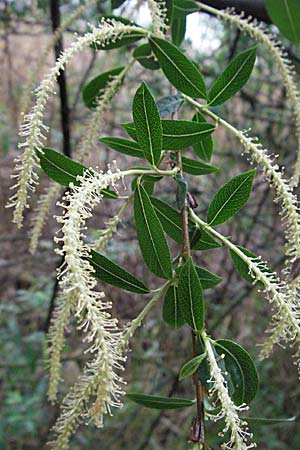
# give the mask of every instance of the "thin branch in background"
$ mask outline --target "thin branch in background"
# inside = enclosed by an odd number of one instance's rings
[[[68,102],[68,93],[67,86],[66,71],[64,70],[58,75],[57,82],[59,86],[60,107],[61,125],[63,137],[63,154],[71,158],[71,148],[70,125],[70,114]],[[61,19],[60,16],[60,0],[50,0],[50,11],[53,35],[60,26]],[[54,286],[52,295],[49,306],[46,320],[44,326],[44,331],[48,332],[55,304],[55,298],[56,298],[59,285],[57,279],[56,280]],[[56,61],[63,51],[63,37],[61,36],[57,41],[54,48]],[[60,267],[63,262],[63,257],[59,264],[59,265]]]

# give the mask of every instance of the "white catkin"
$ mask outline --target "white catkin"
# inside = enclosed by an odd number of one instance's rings
[[[275,36],[271,34],[267,27],[252,17],[245,17],[244,13],[240,14],[236,14],[233,9],[229,9],[222,11],[203,4],[199,2],[199,7],[203,10],[207,11],[228,22],[235,25],[243,32],[247,33],[250,37],[263,45],[268,52],[273,58],[279,70],[286,90],[287,96],[293,109],[295,121],[297,142],[297,157],[294,169],[294,174],[290,183],[292,188],[298,186],[300,177],[300,101],[299,88],[296,83],[295,78],[295,69],[288,57],[287,53]]]
[[[248,432],[247,421],[240,419],[238,413],[249,408],[245,405],[236,406],[229,394],[227,384],[224,378],[222,371],[218,365],[213,349],[208,337],[204,333],[202,334],[205,347],[207,353],[207,357],[210,369],[210,378],[209,382],[211,386],[209,392],[211,397],[213,397],[215,393],[217,398],[215,407],[221,406],[221,408],[217,415],[213,416],[213,420],[217,421],[224,419],[225,423],[225,427],[219,435],[224,436],[228,431],[230,434],[230,438],[228,442],[222,444],[221,448],[225,450],[247,450],[256,447],[256,444],[247,442],[252,438],[252,434]]]
[[[124,78],[131,67],[133,63],[129,63],[117,76],[112,77],[105,88],[99,95],[96,101],[97,105],[91,116],[88,120],[84,128],[84,131],[76,149],[75,153],[78,159],[82,164],[89,155],[95,141],[96,136],[100,134],[100,127],[103,114],[110,104],[111,100],[122,84]],[[56,184],[51,183],[46,193],[42,195],[35,210],[32,222],[31,238],[29,248],[31,253],[34,254],[37,248],[38,243],[43,227],[46,222],[51,204],[54,199],[55,201],[63,189]]]
[[[34,86],[34,81],[37,80],[42,68],[44,65],[48,55],[53,49],[57,42],[70,25],[75,21],[90,7],[97,3],[100,0],[88,0],[83,4],[79,6],[76,10],[65,19],[63,21],[52,37],[49,41],[44,51],[37,61],[30,70],[29,76],[29,80],[22,96],[20,103],[20,110],[23,111],[22,115],[27,112],[30,102],[32,86]]]
[[[293,193],[288,181],[284,177],[278,165],[273,161],[275,157],[269,154],[256,139],[249,137],[246,132],[239,131],[235,130],[235,133],[246,150],[250,154],[250,158],[260,165],[271,187],[274,186],[276,193],[276,202],[281,202],[282,206],[283,206],[280,213],[286,238],[285,254],[293,261],[300,257],[300,222],[299,209],[297,197]]]
[[[167,16],[167,11],[166,2],[163,0],[147,0],[148,5],[150,12],[152,20],[153,30],[153,35],[157,37],[163,38],[169,28]]]
[[[277,338],[271,338],[269,348],[267,342],[264,346],[263,354],[267,355],[270,351],[275,343],[290,341],[300,337],[300,316],[298,294],[296,299],[293,291],[286,281],[282,281],[275,272],[271,271],[265,261],[260,257],[249,257],[227,238],[212,228],[204,222],[193,213],[190,214],[194,222],[209,232],[213,236],[218,238],[221,242],[238,256],[248,267],[249,273],[253,279],[253,283],[262,282],[262,289],[265,294],[267,299],[273,307],[274,311],[274,320],[276,324],[283,321],[285,325],[280,328],[280,336],[277,332]]]
[[[110,317],[108,310],[112,305],[104,300],[104,293],[95,291],[96,280],[93,274],[94,270],[88,260],[89,254],[89,248],[82,241],[86,220],[92,216],[92,210],[102,200],[101,190],[113,185],[122,177],[121,172],[117,171],[113,174],[109,169],[106,173],[86,171],[83,176],[77,176],[80,186],[71,186],[63,201],[64,214],[57,219],[62,225],[62,237],[56,238],[56,242],[62,242],[62,246],[57,252],[64,255],[64,263],[59,272],[59,282],[64,303],[70,305],[77,320],[79,329],[83,330],[85,334],[85,341],[89,343],[89,352],[94,355],[94,361],[88,364],[80,381],[67,397],[63,404],[61,416],[54,428],[57,436],[52,448],[63,450],[68,448],[68,441],[81,419],[89,415],[98,426],[103,426],[103,414],[111,414],[111,407],[121,407],[120,397],[123,392],[120,386],[124,381],[115,371],[122,370],[125,359],[118,344],[121,336],[117,326],[117,320]],[[50,343],[50,374],[54,375],[50,381],[51,393],[51,398],[55,399],[57,383],[59,379],[59,358],[63,337],[62,330],[70,313],[68,308],[62,322],[58,312],[51,328]],[[87,405],[91,400],[91,396],[95,397],[93,407],[87,411]],[[90,376],[97,381],[93,385],[89,385]]]
[[[49,129],[43,124],[44,110],[50,94],[54,93],[56,80],[60,72],[72,58],[84,48],[94,43],[100,46],[104,46],[108,42],[114,42],[121,38],[124,33],[141,32],[145,31],[133,25],[127,25],[112,19],[102,19],[98,27],[92,28],[92,31],[76,39],[70,47],[64,51],[58,59],[55,65],[49,72],[36,91],[36,103],[30,113],[26,115],[20,131],[20,136],[25,140],[18,145],[24,151],[16,160],[15,175],[16,183],[11,189],[16,189],[16,193],[11,197],[8,206],[15,208],[14,213],[13,220],[20,228],[22,225],[24,208],[28,207],[28,190],[34,191],[37,183],[37,176],[33,169],[37,162],[36,149],[41,150],[46,140],[45,132]]]

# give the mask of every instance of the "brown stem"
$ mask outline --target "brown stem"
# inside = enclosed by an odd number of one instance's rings
[[[196,371],[196,373],[193,376],[193,381],[195,386],[197,406],[197,416],[193,420],[193,421],[190,433],[190,437],[194,443],[199,442],[203,445],[203,448],[206,448],[205,437],[204,417],[203,396],[203,392],[202,385]],[[187,200],[185,200],[185,203],[181,211],[182,235],[182,242],[181,255],[183,260],[187,260],[191,256],[191,252],[189,236],[188,216],[188,207]],[[179,169],[180,176],[182,174],[182,160],[180,151],[176,151],[176,162]],[[192,343],[193,355],[196,356],[196,336],[193,330],[191,328],[192,338]],[[177,113],[172,114],[172,119],[177,118]]]

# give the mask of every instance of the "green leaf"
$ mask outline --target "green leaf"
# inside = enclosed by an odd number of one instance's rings
[[[78,175],[82,176],[85,171],[90,169],[66,156],[52,149],[44,147],[43,150],[43,154],[40,152],[38,152],[38,158],[39,156],[41,166],[47,176],[53,180],[64,186],[68,186],[71,182],[75,185],[79,186],[80,182],[76,179]],[[101,192],[105,198],[109,198],[114,199],[118,198],[118,194],[115,192],[108,189],[103,189]]]
[[[203,137],[200,141],[194,144],[193,145],[194,152],[195,152],[198,157],[207,162],[210,162],[213,150],[213,141],[211,135],[208,135]],[[207,122],[204,116],[198,111],[193,117],[193,121],[205,123]]]
[[[185,320],[182,316],[181,311],[179,306],[178,293],[178,287],[174,286],[170,286],[166,293],[163,306],[163,320],[172,328],[176,329],[181,327],[185,324]]]
[[[111,7],[112,9],[116,9],[120,7],[123,3],[125,3],[126,0],[111,0]]]
[[[256,46],[244,51],[236,56],[214,82],[208,95],[209,105],[212,106],[220,105],[236,94],[247,82],[253,69],[256,57]]]
[[[222,245],[211,237],[209,233],[194,226],[192,228],[191,226],[190,237],[190,243],[192,250],[196,251],[200,250],[200,251],[213,249],[222,247]]]
[[[254,169],[236,176],[228,182],[217,192],[208,208],[207,221],[211,227],[223,223],[235,214],[245,205],[249,198],[251,191],[252,185],[256,170]]]
[[[225,355],[224,360],[225,366],[230,376],[234,388],[233,399],[237,405],[248,404],[253,400],[257,392],[259,383],[256,368],[251,357],[245,349],[235,342],[225,339],[220,339],[215,342],[215,348],[218,355]]]
[[[162,7],[166,7],[167,12],[166,17],[167,15],[167,22],[166,20],[167,25],[171,25],[170,24],[172,20],[173,14],[173,1],[175,0],[162,0],[163,2]]]
[[[180,371],[179,377],[179,381],[194,374],[206,357],[206,353],[203,353],[202,355],[196,356],[183,365]]]
[[[138,142],[143,150],[145,158],[153,165],[157,165],[160,161],[162,146],[162,127],[158,109],[157,108],[155,101],[150,91],[145,83],[142,83],[135,95],[133,101],[133,115],[137,138]]]
[[[99,141],[105,144],[110,147],[114,150],[127,155],[135,157],[144,158],[144,154],[142,150],[139,145],[135,141],[131,141],[126,139],[115,137],[104,137],[99,139]]]
[[[186,157],[182,156],[182,166],[183,172],[184,172],[195,175],[203,175],[219,171],[220,169],[217,167],[202,163]]]
[[[99,45],[96,43],[91,44],[91,48],[98,50],[109,50],[119,48],[133,43],[139,40],[145,36],[145,34],[136,30],[135,32],[127,33],[123,33],[121,38],[117,38],[114,43],[112,40],[104,45]],[[110,15],[104,15],[99,18],[98,21],[100,23],[102,18],[107,19],[112,19],[118,22],[120,22],[126,25],[130,25],[137,26],[135,23],[125,18],[120,16]]]
[[[268,418],[248,417],[241,417],[241,419],[246,421],[252,426],[250,427],[257,426],[269,426],[281,424],[287,424],[295,422],[297,418],[296,417],[284,418]]]
[[[202,287],[202,289],[209,289],[217,285],[222,281],[222,277],[219,276],[203,268],[196,266],[195,267],[196,271]]]
[[[199,331],[203,328],[204,320],[204,303],[202,289],[200,281],[198,277],[197,272],[190,257],[181,268],[179,277],[178,288],[179,303],[182,315],[188,325],[195,331]]]
[[[88,260],[95,270],[93,275],[98,279],[104,282],[109,284],[123,289],[132,292],[143,294],[149,293],[149,289],[139,280],[111,260],[105,256],[93,250],[90,250],[91,257],[87,258]]]
[[[268,13],[271,19],[281,32],[285,36],[292,42],[297,46],[299,45],[300,35],[300,4],[298,0],[266,0],[266,5]]]
[[[230,250],[230,255],[232,259],[235,268],[240,275],[247,281],[252,284],[255,280],[255,277],[251,276],[250,272],[249,274],[249,269],[248,264],[243,261],[234,251]],[[246,256],[253,258],[257,258],[257,256],[253,253],[245,248],[241,246],[237,246],[237,248],[243,252]]]
[[[180,398],[165,397],[155,396],[138,393],[126,393],[127,397],[134,402],[148,408],[159,409],[176,409],[189,407],[193,405],[195,401],[186,399]]]
[[[174,178],[178,185],[178,190],[177,188],[176,197],[177,207],[180,211],[185,205],[185,203],[188,190],[188,184],[186,180],[181,174],[177,173]]]
[[[161,120],[162,130],[162,150],[179,150],[199,142],[201,140],[212,133],[215,129],[214,125],[207,123],[197,123],[193,121],[173,120]],[[135,126],[133,123],[123,123],[121,125],[133,139],[137,140],[137,136]]]
[[[181,216],[179,212],[174,208],[167,203],[157,198],[152,197],[151,200],[152,204],[165,232],[176,242],[180,244],[182,241],[182,231]],[[222,247],[223,246],[213,239],[208,233],[193,226],[192,225],[190,233],[190,242],[192,250],[210,250],[210,249]]]
[[[172,40],[173,44],[174,44],[179,47],[182,43],[184,39],[186,31],[186,17],[187,16],[183,15],[180,17],[173,18],[171,26],[171,32]]]
[[[195,2],[192,0],[173,0],[173,12],[174,10],[173,17],[175,18],[182,17],[182,15],[187,15],[194,12],[199,11],[199,5]]]
[[[232,259],[235,268],[240,275],[247,281],[252,284],[257,279],[249,273],[249,268],[247,263],[243,261],[243,259],[233,251],[231,249],[230,251],[230,255]],[[245,248],[241,246],[236,245],[237,248],[247,256],[253,259],[259,260],[259,258],[252,252]],[[269,268],[261,268],[262,272],[267,272],[271,274],[273,271]]]
[[[120,74],[125,67],[118,67],[118,68],[105,72],[91,80],[83,89],[82,94],[85,105],[89,108],[95,108],[97,105],[97,99],[103,90],[107,87],[108,83],[112,80],[112,78]]]
[[[134,196],[134,214],[138,239],[142,254],[146,264],[151,271],[159,277],[167,279],[172,278],[172,270],[170,254],[167,242],[166,241],[162,227],[153,207],[146,191],[140,183],[138,183]]]
[[[120,124],[123,129],[127,132],[130,137],[136,141],[137,141],[137,137],[136,130],[135,126],[133,122],[127,122],[129,123],[124,123]]]
[[[202,76],[196,65],[191,61],[174,45],[160,38],[150,37],[150,44],[154,53],[158,60],[160,66],[168,80],[181,92],[185,93],[187,95],[198,98],[198,97],[206,99],[207,97],[205,84]]]
[[[180,243],[182,242],[182,230],[181,217],[180,213],[168,204],[159,199],[152,197],[151,200],[152,204],[157,215],[164,230],[175,242]]]
[[[193,121],[175,120],[162,120],[163,138],[163,150],[179,150],[199,142],[200,140],[209,135],[215,130],[215,126],[213,124],[205,123],[198,123]]]
[[[177,112],[181,106],[183,102],[183,98],[181,94],[177,94],[168,96],[162,98],[157,101],[157,105],[159,112],[161,118],[162,118],[170,114]]]
[[[149,43],[148,43],[141,45],[135,49],[133,53],[133,57],[144,67],[151,70],[155,70],[159,69],[159,65],[157,61],[155,59],[152,53],[152,51]]]

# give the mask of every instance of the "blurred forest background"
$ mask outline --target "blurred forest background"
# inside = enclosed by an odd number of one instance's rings
[[[38,195],[32,201],[32,207],[26,214],[25,227],[19,231],[11,224],[12,211],[4,208],[10,194],[11,174],[14,159],[18,153],[18,128],[26,95],[39,81],[54,61],[54,49],[45,57],[44,52],[53,34],[48,0],[1,0],[0,5],[0,55],[1,75],[0,108],[0,198],[1,206],[0,243],[1,292],[0,365],[0,450],[26,450],[43,449],[50,436],[50,430],[59,412],[59,408],[47,402],[47,374],[45,333],[52,303],[56,293],[55,273],[60,260],[54,251],[53,235],[59,227],[53,215],[59,212],[54,204],[36,254],[32,257],[28,251],[29,233]],[[271,360],[258,362],[258,344],[263,341],[270,316],[270,307],[254,287],[248,284],[237,275],[226,250],[198,253],[198,264],[223,277],[222,283],[205,293],[209,303],[208,319],[210,331],[218,330],[218,337],[233,338],[249,351],[257,363],[261,381],[259,394],[251,406],[251,416],[286,417],[299,415],[300,386],[289,349],[277,348]],[[258,47],[258,57],[252,77],[244,89],[232,100],[220,108],[220,115],[226,117],[241,130],[251,128],[274,154],[279,154],[279,161],[290,175],[296,147],[290,111],[276,66],[264,50]],[[148,317],[132,343],[125,376],[131,391],[193,397],[193,388],[189,379],[178,382],[178,372],[183,362],[191,358],[190,335],[188,328],[172,331],[161,321],[161,304]],[[191,422],[190,411],[178,410],[172,412],[141,409],[125,400],[125,406],[108,419],[103,430],[82,426],[73,440],[71,450],[132,450],[187,449],[186,438]],[[223,229],[233,240],[268,259],[273,268],[280,269],[285,262],[280,257],[283,240],[278,212],[271,193],[258,171],[250,201],[245,209]],[[236,53],[252,46],[253,42],[234,29],[205,14],[196,13],[188,17],[188,34],[182,46],[198,63],[209,85]],[[68,95],[70,143],[71,152],[80,138],[83,124],[89,115],[89,110],[82,104],[81,87],[96,75],[127,62],[133,46],[108,52],[89,49],[82,52],[67,68],[65,75]],[[223,168],[218,175],[198,177],[191,187],[199,204],[198,211],[203,213],[217,188],[234,175],[250,168],[238,142],[219,128],[214,135],[215,150],[212,163]],[[136,63],[131,70],[125,84],[107,112],[99,130],[99,136],[124,135],[118,123],[131,120],[130,111],[133,94],[142,80],[146,80],[158,98],[170,94],[170,88],[158,71],[148,72]],[[129,210],[114,239],[105,250],[110,257],[155,287],[138,250],[132,220],[133,211]],[[260,450],[300,450],[300,428],[297,422],[278,426],[252,428]],[[77,378],[85,359],[80,338],[71,323],[68,333],[68,341],[63,358],[63,383],[61,389],[61,398]],[[148,300],[136,294],[120,294],[117,288],[101,286],[113,303],[113,315],[119,316],[121,324],[136,316]],[[71,42],[74,32],[83,33],[88,29],[88,23],[96,23],[101,14],[110,10],[110,2],[95,1],[63,34],[64,48]],[[51,127],[47,146],[63,151],[63,140],[59,92],[47,105],[47,124]],[[120,169],[129,164],[126,158],[97,142],[89,163],[103,168],[115,158]],[[104,201],[92,220],[88,238],[92,239],[118,209],[118,201]],[[149,18],[146,8],[137,14],[135,1],[127,1],[120,9],[127,16],[146,26]],[[85,1],[60,0],[63,20]],[[164,185],[160,197],[174,204],[174,186]],[[284,41],[298,72],[300,68],[299,54],[288,41]],[[212,448],[219,448],[216,425],[211,424]],[[38,192],[44,192],[50,181],[43,175]]]

